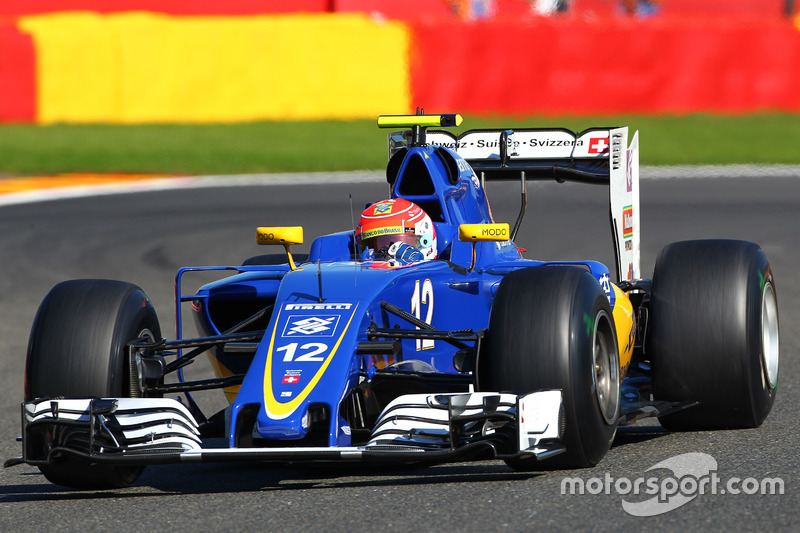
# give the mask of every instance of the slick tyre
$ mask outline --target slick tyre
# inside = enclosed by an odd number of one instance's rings
[[[533,457],[517,458],[506,462],[516,470],[531,470],[545,468],[578,468],[594,466],[604,457],[611,445],[617,428],[620,405],[619,355],[612,313],[607,297],[594,277],[583,269],[572,267],[549,266],[518,270],[507,275],[500,284],[491,311],[486,351],[480,355],[478,375],[479,389],[487,391],[505,391],[523,394],[543,389],[558,389],[562,390],[565,425],[563,435],[566,452],[540,463]]]
[[[777,388],[779,360],[779,335],[776,290],[771,268],[763,251],[754,243],[730,240],[704,240],[673,243],[665,247],[657,258],[653,278],[647,351],[652,363],[654,396],[657,400],[676,401],[700,401],[699,405],[660,418],[661,425],[672,430],[753,428],[760,426],[771,410]]]
[[[131,387],[127,343],[144,336],[154,341],[161,338],[159,323],[154,309],[141,289],[128,283],[106,280],[75,280],[61,283],[55,286],[40,305],[30,336],[26,363],[25,400],[43,397],[89,398],[94,397],[131,397]],[[97,489],[124,487],[134,483],[144,467],[91,464],[66,454],[40,469],[47,479],[54,483],[74,488]]]

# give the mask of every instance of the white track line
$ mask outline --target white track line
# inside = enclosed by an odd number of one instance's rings
[[[170,190],[241,186],[310,185],[317,185],[329,183],[363,183],[367,182],[378,183],[385,179],[383,171],[356,171],[347,172],[292,173],[278,174],[228,175],[166,178],[157,178],[146,180],[112,182],[92,185],[67,186],[9,193],[0,196],[0,206],[40,202],[84,197]]]
[[[22,204],[94,196],[185,189],[241,186],[316,185],[336,183],[382,183],[385,179],[385,171],[350,171],[343,172],[286,173],[272,174],[220,175],[167,178],[155,178],[150,180],[124,181],[92,185],[69,186],[8,193],[0,196],[0,206]],[[772,178],[800,177],[800,165],[728,165],[716,166],[712,165],[690,166],[642,166],[641,171],[641,179],[730,178],[757,177]]]
[[[800,177],[800,165],[782,165],[774,164],[770,165],[737,164],[733,165],[689,165],[667,166],[643,166],[640,171],[640,178],[645,179],[688,178],[727,178],[758,177],[773,178]]]

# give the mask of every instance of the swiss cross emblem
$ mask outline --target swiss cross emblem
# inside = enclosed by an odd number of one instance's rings
[[[590,154],[604,154],[608,152],[609,148],[608,139],[606,138],[590,138],[588,152]]]
[[[300,378],[299,376],[295,375],[287,375],[289,376],[284,376],[282,380],[282,383],[294,384],[299,382]]]

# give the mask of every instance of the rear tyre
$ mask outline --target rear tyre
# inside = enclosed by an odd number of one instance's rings
[[[36,316],[29,341],[26,364],[25,400],[43,397],[90,398],[131,397],[127,342],[143,337],[155,340],[162,338],[156,313],[143,291],[134,285],[122,282],[106,280],[75,280],[57,284],[44,299]],[[46,478],[56,484],[77,488],[119,488],[132,484],[142,472],[143,467],[93,464],[71,456],[63,456],[54,464],[39,467]]]
[[[775,284],[770,266],[762,250],[755,243],[728,240],[674,242],[663,249],[656,260],[650,305],[650,332],[647,350],[653,367],[653,391],[656,399],[671,401],[698,400],[700,405],[659,418],[662,426],[673,430],[751,428],[760,426],[771,410],[777,387],[779,359],[778,311]]]
[[[532,457],[507,460],[510,466],[518,470],[530,470],[549,467],[578,468],[594,466],[605,456],[613,440],[618,422],[620,403],[620,380],[618,348],[612,314],[608,300],[597,281],[587,272],[579,268],[549,266],[519,270],[506,275],[498,289],[491,311],[486,350],[481,354],[478,371],[479,389],[487,391],[505,391],[522,394],[542,389],[560,389],[563,395],[565,422],[563,441],[567,452],[541,463]]]

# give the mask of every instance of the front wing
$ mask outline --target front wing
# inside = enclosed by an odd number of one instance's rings
[[[128,399],[40,399],[22,404],[22,456],[6,461],[5,467],[23,463],[34,465],[52,464],[69,455],[94,463],[137,465],[222,461],[407,461],[432,463],[525,456],[544,459],[566,451],[561,441],[564,425],[561,391],[547,390],[520,396],[502,393],[426,394],[404,395],[391,402],[381,415],[366,445],[347,447],[297,447],[221,448],[206,447],[200,437],[200,428],[191,413],[178,400],[154,398]]]

